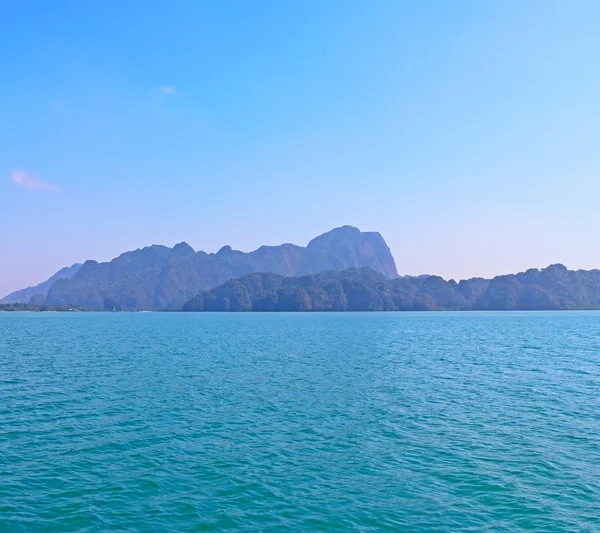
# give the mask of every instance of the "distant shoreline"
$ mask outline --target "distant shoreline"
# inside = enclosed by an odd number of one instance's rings
[[[445,314],[449,313],[456,314],[465,314],[474,313],[481,314],[504,313],[533,313],[546,312],[550,313],[561,312],[585,312],[600,311],[600,307],[592,308],[552,309],[467,309],[402,310],[332,310],[272,311],[185,311],[181,309],[126,311],[114,312],[102,309],[54,310],[0,309],[0,313],[29,313],[33,314],[48,313],[62,313],[75,314],[79,313],[90,314],[168,314],[174,313],[197,314],[233,314],[237,315],[250,314],[344,314],[428,314]]]

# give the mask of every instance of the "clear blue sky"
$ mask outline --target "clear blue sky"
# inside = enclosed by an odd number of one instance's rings
[[[314,236],[344,223],[383,233],[403,274],[433,273],[456,278],[510,272],[561,261],[571,268],[600,268],[600,1],[456,0],[423,2],[346,0],[264,1],[8,1],[4,3],[0,24],[0,192],[3,222],[0,226],[0,294],[44,280],[60,267],[88,259],[107,260],[122,252],[154,243],[171,245],[185,240],[198,250],[215,251],[226,243],[243,250],[285,242],[305,244]]]

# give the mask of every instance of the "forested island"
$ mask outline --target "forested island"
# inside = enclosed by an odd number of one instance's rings
[[[363,232],[352,226],[344,226],[315,237],[305,247],[287,243],[276,246],[264,246],[247,253],[224,246],[216,253],[196,251],[186,243],[180,243],[171,248],[159,244],[124,253],[110,261],[101,263],[91,260],[62,269],[41,284],[14,292],[3,298],[0,303],[11,303],[113,310],[137,310],[181,309],[185,302],[200,292],[214,288],[229,280],[254,272],[266,272],[283,276],[300,276],[330,270],[341,270],[353,267],[369,267],[389,278],[398,276],[393,256],[383,237],[378,232]]]
[[[436,276],[399,276],[395,261],[385,240],[378,232],[363,232],[353,226],[342,226],[314,238],[305,246],[287,244],[264,246],[247,253],[224,246],[216,253],[195,252],[186,242],[170,247],[157,245],[126,252],[108,262],[100,263],[90,260],[61,269],[45,282],[10,294],[0,301],[0,310],[7,311],[191,311],[383,311],[600,309],[600,270],[573,271],[560,264],[515,274],[498,276],[492,279],[474,278],[457,282]]]
[[[253,273],[227,282],[209,291],[203,292],[183,305],[183,311],[396,311],[537,310],[600,309],[600,271],[571,271],[558,263],[541,270],[533,269],[514,275],[498,276],[490,280],[474,278],[457,282],[453,280],[447,281],[438,276],[401,277],[390,279],[368,268],[333,271],[298,277],[285,277],[264,273]]]
[[[572,271],[559,263],[540,270],[532,269],[518,274],[498,276],[492,279],[476,278],[461,281],[445,280],[438,276],[398,277],[391,279],[367,267],[325,271],[320,273],[296,277],[287,277],[269,273],[252,273],[228,281],[208,291],[203,291],[179,308],[156,309],[157,311],[268,312],[341,311],[412,311],[575,310],[600,309],[600,270]],[[66,311],[70,312],[89,311],[137,311],[109,297],[101,308],[26,304],[0,304],[0,311]]]

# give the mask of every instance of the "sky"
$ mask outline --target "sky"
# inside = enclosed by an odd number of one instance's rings
[[[88,259],[109,260],[123,252],[152,244],[172,245],[182,241],[211,253],[226,244],[247,252],[263,244],[306,243],[315,236],[345,223],[383,234],[402,274],[434,273],[449,278],[496,275],[560,262],[571,268],[600,268],[600,31],[600,2],[579,0],[454,0],[419,2],[396,0],[213,1],[7,0],[0,21],[0,295],[43,281],[63,266]]]

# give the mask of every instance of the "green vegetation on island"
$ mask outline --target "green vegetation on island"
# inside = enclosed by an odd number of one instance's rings
[[[390,279],[368,268],[331,271],[299,277],[285,277],[264,273],[254,273],[229,281],[218,287],[200,294],[183,305],[184,311],[418,311],[441,310],[531,310],[600,309],[600,271],[571,271],[562,265],[553,265],[542,270],[533,269],[514,275],[499,276],[489,280],[477,278],[457,282],[436,276],[407,277]]]

